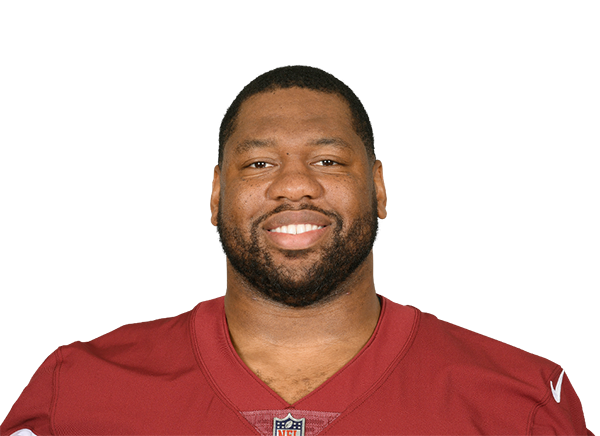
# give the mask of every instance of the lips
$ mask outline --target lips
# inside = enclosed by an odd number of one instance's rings
[[[296,234],[280,233],[282,232],[265,231],[266,239],[276,248],[283,250],[290,251],[310,249],[319,243],[330,230],[330,227],[322,227],[315,230],[305,231],[304,233]]]
[[[283,233],[295,235],[304,233],[309,231],[318,230],[324,227],[310,224],[291,224],[286,226],[286,225],[269,230],[269,231],[277,233]]]
[[[265,230],[269,231],[286,226],[311,225],[309,226],[326,227],[332,224],[330,218],[323,214],[312,210],[301,210],[299,211],[285,211],[277,213],[265,220],[262,226]]]
[[[299,211],[285,211],[274,214],[263,223],[262,227],[266,232],[267,238],[278,247],[287,250],[300,250],[309,248],[320,240],[329,229],[332,223],[330,218],[323,214],[312,210],[301,210]]]

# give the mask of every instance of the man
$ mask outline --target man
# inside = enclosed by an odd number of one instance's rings
[[[221,125],[218,164],[215,168],[211,201],[212,223],[217,226],[227,259],[227,289],[225,297],[199,304],[195,309],[178,317],[122,327],[93,341],[61,347],[42,364],[0,428],[3,434],[252,434],[273,435],[362,434],[587,434],[581,405],[563,369],[549,361],[441,321],[412,307],[398,305],[376,294],[373,279],[373,245],[377,231],[377,220],[386,216],[386,195],[381,162],[375,159],[371,126],[362,104],[347,86],[322,70],[306,67],[283,67],[264,74],[245,87],[229,108]]]

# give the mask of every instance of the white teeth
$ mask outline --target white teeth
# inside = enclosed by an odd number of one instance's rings
[[[270,230],[271,232],[291,234],[295,234],[293,235],[304,233],[306,232],[323,228],[323,226],[320,226],[308,224],[299,224],[297,225],[292,224],[285,226],[286,225]]]

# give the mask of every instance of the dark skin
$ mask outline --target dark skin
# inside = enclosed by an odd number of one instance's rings
[[[386,196],[381,162],[369,159],[363,143],[354,130],[348,105],[340,96],[299,88],[290,88],[254,95],[242,104],[233,134],[225,145],[223,163],[215,168],[211,200],[212,224],[217,225],[217,214],[221,208],[222,218],[249,237],[251,221],[285,203],[295,206],[310,204],[327,211],[334,211],[343,217],[345,231],[355,218],[365,214],[371,209],[375,195],[378,218],[385,218]],[[377,324],[380,308],[373,281],[373,252],[347,280],[333,297],[304,308],[294,308],[265,298],[255,289],[227,262],[227,290],[225,298],[225,310],[233,346],[243,362],[275,392],[289,404],[293,404],[311,392],[333,375],[355,356],[369,340]],[[315,213],[309,218],[299,213],[281,212],[259,229],[260,246],[271,253],[273,262],[287,270],[291,280],[301,277],[305,268],[320,260],[320,247],[326,246],[332,236],[334,224]],[[290,224],[308,224],[310,219],[318,220],[321,228],[297,235],[279,234],[275,228]],[[289,251],[303,252],[303,256],[289,257]]]

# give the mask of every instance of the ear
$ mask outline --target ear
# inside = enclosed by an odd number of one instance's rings
[[[215,227],[217,224],[217,218],[219,209],[220,191],[221,190],[220,183],[220,169],[217,164],[214,169],[214,173],[212,185],[212,190],[210,202],[211,214],[211,222]]]
[[[382,163],[378,160],[376,160],[373,166],[373,176],[376,196],[377,202],[377,214],[380,219],[384,219],[387,215],[386,206],[387,202],[387,198],[383,175]]]

